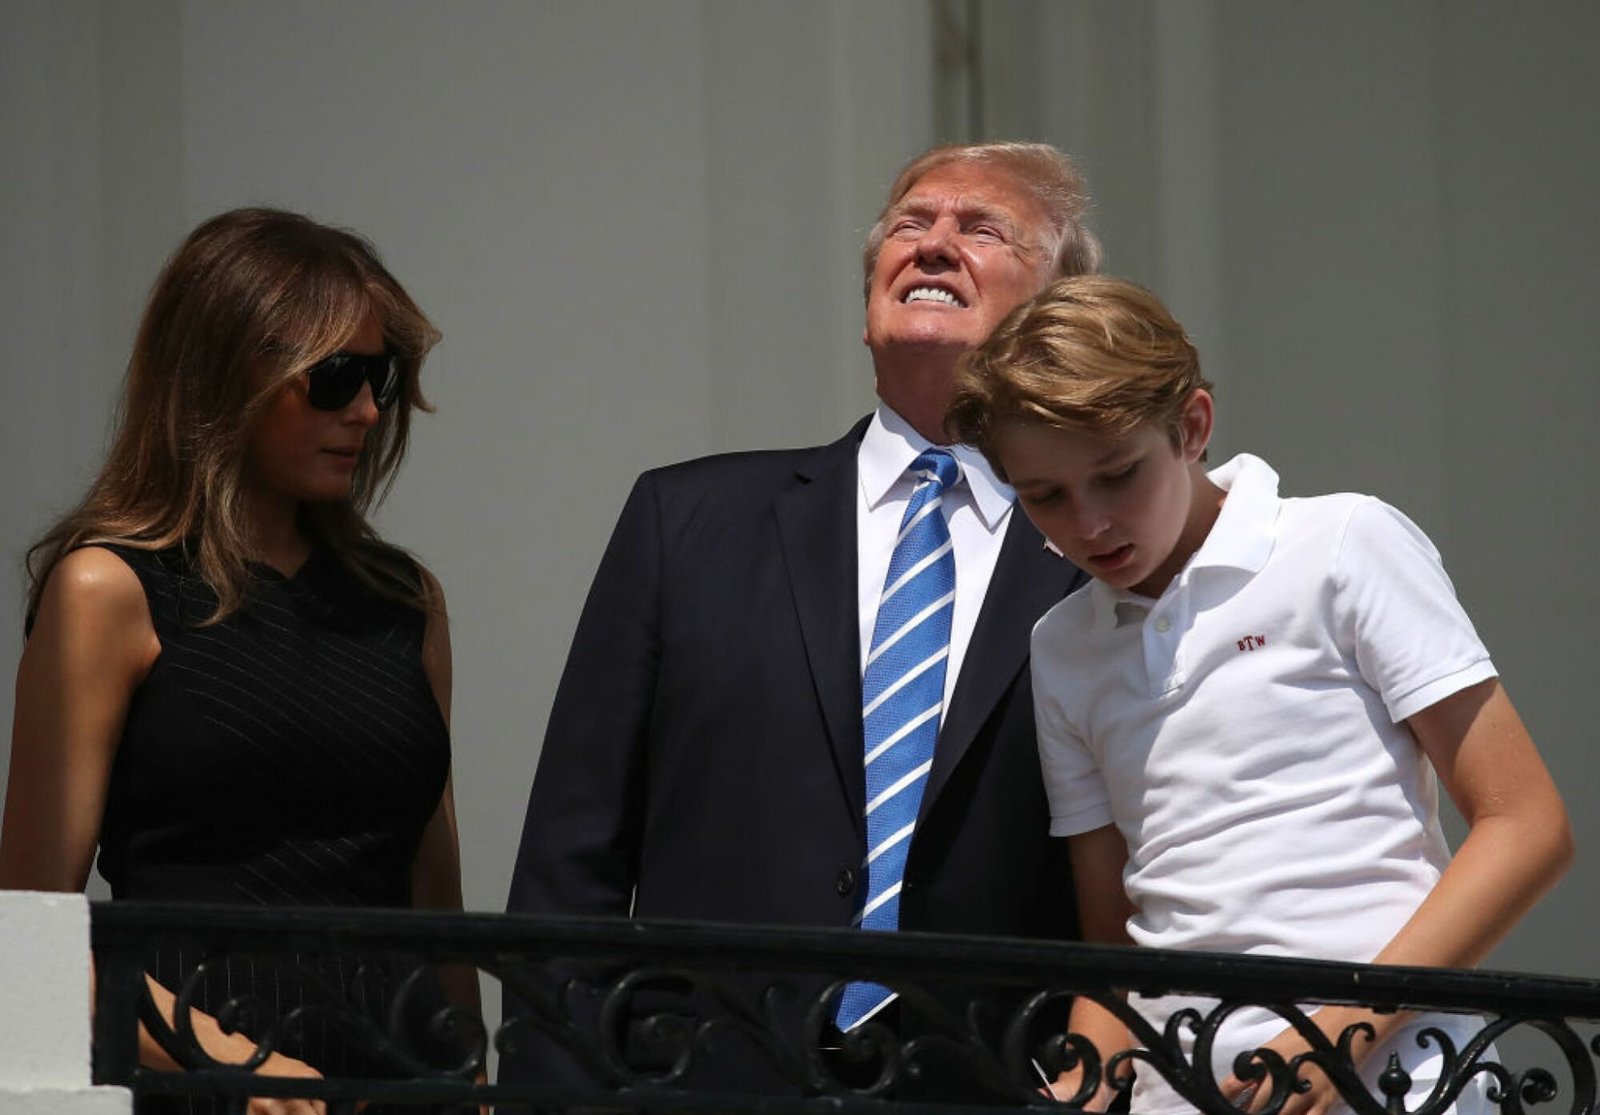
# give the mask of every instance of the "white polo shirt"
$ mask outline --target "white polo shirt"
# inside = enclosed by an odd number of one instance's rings
[[[1229,494],[1206,541],[1156,601],[1094,581],[1044,615],[1032,633],[1032,666],[1040,747],[1055,836],[1069,836],[1115,822],[1129,849],[1124,885],[1136,909],[1127,930],[1140,946],[1368,961],[1385,946],[1431,890],[1450,857],[1438,821],[1437,781],[1402,720],[1495,672],[1429,541],[1404,515],[1371,497],[1348,494],[1280,500],[1277,474],[1261,460],[1242,454],[1210,475]],[[1264,1013],[1241,1016],[1217,1051],[1224,1074],[1235,1051],[1271,1038],[1285,1023]],[[1180,1003],[1168,997],[1146,1007],[1162,1015]],[[1159,1111],[1166,1105],[1150,1094],[1136,1110]],[[1375,1074],[1385,1058],[1366,1062]]]

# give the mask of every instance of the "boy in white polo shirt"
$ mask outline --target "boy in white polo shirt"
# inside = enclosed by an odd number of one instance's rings
[[[1059,281],[1013,313],[971,357],[949,419],[951,435],[982,450],[1053,547],[1097,578],[1037,622],[1031,648],[1036,717],[1054,835],[1069,838],[1085,939],[1147,946],[1462,968],[1479,962],[1570,863],[1571,837],[1561,800],[1427,539],[1405,516],[1370,496],[1282,499],[1273,469],[1245,454],[1208,473],[1203,464],[1213,424],[1213,397],[1184,331],[1145,289],[1090,275]],[[1393,1049],[1415,1082],[1407,1103],[1415,1107],[1439,1073],[1437,1043],[1418,1048],[1421,1028],[1440,1025],[1461,1045],[1471,1019],[1387,1014],[1330,1005],[1312,1016],[1333,1042],[1353,1023],[1371,1024],[1377,1041],[1353,1043],[1370,1090]],[[1309,1047],[1276,1013],[1251,1009],[1230,1017],[1215,1046],[1214,1077],[1243,1110],[1260,1110],[1272,1096],[1229,1074],[1235,1053],[1267,1044],[1287,1059]],[[1089,1000],[1079,1000],[1071,1024],[1105,1055],[1132,1044],[1124,1024]],[[1132,1110],[1143,1115],[1192,1110],[1151,1068],[1136,1081]],[[1285,1113],[1340,1109],[1335,1087],[1315,1068],[1303,1069],[1310,1091],[1289,1097]],[[1436,774],[1471,827],[1453,860],[1438,824]],[[1177,1005],[1211,1005],[1164,998],[1133,1003],[1159,1026]],[[1489,1109],[1480,1075],[1456,1101],[1461,1112]],[[1063,1076],[1055,1092],[1066,1099],[1079,1083]]]

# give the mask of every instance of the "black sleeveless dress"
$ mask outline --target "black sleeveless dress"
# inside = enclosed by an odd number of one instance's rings
[[[245,606],[220,623],[206,625],[217,599],[177,550],[155,552],[107,545],[139,575],[162,651],[132,699],[110,777],[98,865],[115,898],[257,905],[410,906],[410,870],[425,826],[440,802],[451,759],[447,729],[421,663],[424,613],[374,595],[328,551],[318,549],[292,578],[260,565]],[[172,991],[194,986],[205,1009],[214,1013],[230,1000],[255,999],[267,1019],[298,1013],[277,1047],[329,1074],[393,1076],[394,1066],[368,1056],[369,1042],[349,1037],[352,1009],[383,1027],[400,972],[396,961],[327,955],[206,957],[165,946],[150,958],[150,973]],[[141,1102],[140,1111],[209,1109],[209,1101]]]

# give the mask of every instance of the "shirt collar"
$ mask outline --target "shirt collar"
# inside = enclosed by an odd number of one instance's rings
[[[1260,572],[1273,550],[1281,501],[1278,496],[1279,476],[1266,462],[1250,454],[1239,454],[1209,474],[1209,479],[1228,494],[1217,519],[1202,546],[1189,563],[1190,568],[1233,568],[1252,573]]]
[[[880,403],[865,433],[858,452],[858,470],[862,491],[869,508],[875,508],[885,500],[915,459],[934,444],[923,437],[903,418],[885,404]],[[965,445],[942,446],[954,456],[978,514],[990,531],[995,530],[1003,521],[1014,500],[1014,490],[998,480],[982,454]]]
[[[1273,548],[1280,505],[1278,474],[1261,459],[1249,454],[1239,454],[1207,475],[1211,481],[1228,493],[1216,520],[1203,543],[1163,595],[1179,592],[1196,570],[1208,568],[1234,568],[1252,574],[1262,570]],[[1090,588],[1092,607],[1091,629],[1096,632],[1108,632],[1123,623],[1143,618],[1157,601],[1095,579]]]

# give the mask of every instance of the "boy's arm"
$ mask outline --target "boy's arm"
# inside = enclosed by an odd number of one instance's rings
[[[1469,826],[1468,835],[1430,894],[1378,955],[1373,963],[1466,968],[1479,963],[1571,864],[1574,847],[1566,812],[1555,784],[1498,680],[1490,679],[1456,692],[1405,721]],[[1315,1020],[1332,1041],[1350,1024],[1364,1021],[1374,1026],[1379,1043],[1408,1017],[1400,1013],[1377,1014],[1359,1008],[1328,1006],[1316,1012]],[[1338,1098],[1322,1074],[1313,1072],[1311,1092],[1291,1098],[1282,1110],[1286,1115],[1323,1110]],[[1297,1034],[1288,1029],[1270,1044],[1289,1058],[1307,1047]],[[1243,1090],[1245,1083],[1230,1077],[1223,1085],[1224,1095]],[[1269,1089],[1260,1090],[1248,1109],[1264,1107]],[[1358,1041],[1356,1049],[1373,1047]]]
[[[1575,848],[1562,798],[1535,747],[1499,682],[1492,678],[1461,691],[1412,716],[1407,723],[1469,827],[1468,834],[1430,895],[1374,962],[1394,964],[1467,967],[1478,964],[1570,866]]]
[[[1135,911],[1122,884],[1127,858],[1126,843],[1114,825],[1108,825],[1067,838],[1084,941],[1092,943],[1132,945],[1125,925]],[[1102,1065],[1116,1052],[1129,1047],[1132,1041],[1124,1023],[1088,997],[1079,997],[1074,1001],[1068,1031],[1086,1037],[1100,1054]],[[1060,1075],[1050,1089],[1053,1096],[1063,1101],[1075,1095],[1080,1085],[1081,1069],[1073,1069]],[[1100,1087],[1086,1107],[1091,1111],[1103,1111],[1116,1094],[1103,1077]]]

